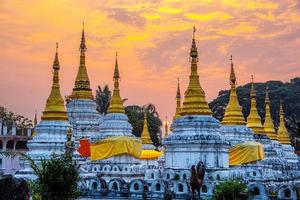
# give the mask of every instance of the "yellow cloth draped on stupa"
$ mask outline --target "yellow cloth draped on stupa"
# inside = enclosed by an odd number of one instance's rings
[[[111,137],[101,140],[95,144],[91,144],[90,149],[91,156],[91,160],[100,160],[108,158],[119,155],[126,154],[130,155],[138,159],[140,158],[142,151],[142,144],[140,140],[134,137],[121,136],[117,136],[115,137]]]
[[[205,98],[205,93],[200,84],[199,80],[199,76],[197,72],[198,53],[195,40],[195,32],[196,30],[194,26],[193,38],[192,41],[192,45],[190,53],[191,71],[189,83],[187,90],[185,92],[184,100],[181,111],[181,116],[190,115],[211,115],[212,113],[208,106],[208,104]]]
[[[58,54],[57,49],[58,49],[58,45],[57,43],[55,57],[53,65],[53,79],[51,91],[49,96],[47,100],[46,106],[43,112],[43,114],[41,118],[43,120],[55,120],[67,121],[68,119],[66,110],[64,105],[64,101],[62,97],[60,92],[59,75],[59,71],[60,67],[58,58]]]
[[[162,156],[163,154],[164,153],[159,151],[153,150],[142,150],[140,158],[142,160],[149,160],[156,159]]]
[[[226,107],[224,117],[221,123],[223,124],[221,125],[246,125],[246,123],[243,115],[241,106],[239,104],[237,96],[236,85],[236,77],[234,71],[232,59],[232,55],[231,58],[231,64],[230,83],[231,88],[230,91],[230,95],[228,104]]]
[[[249,163],[254,161],[263,160],[265,157],[263,144],[256,142],[246,142],[244,143],[240,143],[229,149],[229,164],[230,166],[235,165],[239,165]]]

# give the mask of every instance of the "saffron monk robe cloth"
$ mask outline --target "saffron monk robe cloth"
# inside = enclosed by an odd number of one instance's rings
[[[88,138],[83,138],[81,139],[80,140],[80,145],[77,151],[79,152],[82,157],[90,157],[90,144]]]
[[[117,136],[115,137],[111,137],[101,140],[94,144],[91,144],[90,148],[91,156],[91,160],[100,160],[104,159],[123,154],[128,154],[138,159],[139,159],[142,151],[142,141],[134,137],[121,136]]]
[[[263,144],[256,142],[245,142],[236,145],[233,147],[229,149],[229,165],[233,166],[235,165],[239,165],[249,163],[254,161],[263,160],[265,157]]]
[[[142,152],[140,158],[142,160],[149,160],[156,159],[162,156],[163,154],[162,152],[154,150],[142,150]]]

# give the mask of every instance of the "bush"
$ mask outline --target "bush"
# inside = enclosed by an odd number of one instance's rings
[[[240,200],[247,199],[247,187],[245,184],[238,180],[228,180],[230,181],[226,181],[218,185],[217,186],[214,192],[213,199],[216,200]]]

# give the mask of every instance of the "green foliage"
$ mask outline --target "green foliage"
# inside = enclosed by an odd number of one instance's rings
[[[107,114],[108,108],[110,103],[111,95],[111,91],[109,89],[108,85],[105,85],[102,90],[100,86],[98,86],[98,89],[96,91],[96,100],[97,108],[96,108],[99,113],[103,114]]]
[[[55,200],[74,199],[79,196],[79,192],[77,186],[80,177],[78,172],[76,163],[72,159],[71,157],[65,154],[59,155],[52,154],[49,160],[41,159],[39,164],[37,164],[27,155],[23,153],[15,152],[0,152],[3,156],[14,157],[20,155],[30,166],[33,170],[35,175],[37,176],[37,181],[30,183],[31,188],[35,199],[39,200],[41,196],[41,200]]]
[[[14,123],[18,126],[16,127],[23,128],[32,127],[32,121],[30,119],[26,118],[25,117],[7,110],[7,109],[1,106],[0,107],[0,119],[3,119],[7,125],[7,126],[11,127],[13,124]]]
[[[159,146],[160,142],[158,136],[161,132],[160,128],[162,124],[162,123],[156,110],[155,106],[152,104],[147,104],[149,105],[145,105],[142,107],[136,105],[132,105],[125,107],[125,111],[129,119],[129,123],[131,124],[133,128],[132,132],[135,136],[140,137],[143,129],[143,122],[144,110],[148,111],[147,112],[148,124],[148,128],[150,135],[151,138],[155,146]]]
[[[300,120],[300,78],[295,78],[288,82],[284,83],[280,81],[268,81],[264,83],[255,83],[254,86],[257,94],[256,96],[258,113],[262,118],[262,123],[264,120],[265,110],[264,106],[265,94],[266,85],[269,89],[269,93],[271,104],[271,114],[275,127],[277,127],[279,123],[279,109],[280,101],[283,101],[283,106],[285,113],[286,125],[292,137],[293,141],[295,141],[295,137],[300,137],[297,127]],[[219,92],[218,97],[208,104],[213,112],[213,116],[221,121],[223,118],[225,109],[227,104],[229,100],[229,90],[223,90]],[[241,86],[237,88],[238,98],[239,102],[243,109],[243,113],[245,118],[249,115],[250,109],[250,84],[248,84]]]
[[[247,190],[247,186],[245,184],[238,180],[228,180],[230,181],[226,181],[216,186],[213,197],[214,200],[240,200],[247,199],[247,195],[246,194]]]

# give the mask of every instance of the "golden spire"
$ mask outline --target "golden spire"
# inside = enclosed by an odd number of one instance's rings
[[[198,68],[197,64],[198,60],[198,54],[195,39],[195,32],[196,30],[194,26],[193,34],[192,45],[190,53],[191,70],[190,79],[188,87],[185,93],[185,96],[181,112],[181,115],[211,115],[212,113],[208,106],[208,105],[205,99],[205,93],[202,88],[199,82],[199,77],[197,73],[197,68]]]
[[[75,81],[75,85],[73,89],[73,91],[70,97],[73,99],[94,99],[92,92],[91,88],[90,90],[90,85],[89,78],[87,73],[87,69],[85,63],[85,53],[87,49],[86,47],[85,40],[84,28],[84,24],[83,22],[83,26],[82,33],[80,47],[80,64],[78,70],[77,76]]]
[[[38,122],[37,119],[37,111],[35,109],[34,123],[33,121],[34,125],[33,123],[34,127],[35,128]]]
[[[115,66],[114,73],[114,87],[113,94],[111,99],[109,108],[108,109],[108,113],[125,113],[124,106],[123,107],[123,102],[120,96],[119,81],[120,78],[118,66],[117,53],[116,54]]]
[[[179,78],[178,79],[177,91],[176,98],[176,103],[177,101],[175,116],[174,114],[173,120],[175,120],[181,116],[180,114],[181,110],[181,95],[180,91]]]
[[[142,145],[143,144],[152,144],[152,142],[148,128],[148,125],[147,114],[148,113],[144,112],[144,119],[143,130],[141,134]]]
[[[269,138],[273,140],[277,140],[277,136],[275,130],[271,115],[270,108],[270,103],[268,91],[268,87],[266,87],[265,105],[265,114],[264,129],[266,134]]]
[[[249,115],[247,119],[247,127],[251,128],[254,132],[254,133],[259,134],[264,134],[264,129],[261,122],[261,119],[257,111],[256,102],[256,93],[254,87],[253,78],[253,74],[252,76],[251,90],[250,92],[251,104],[250,111]]]
[[[246,124],[242,111],[242,109],[239,104],[237,96],[236,85],[236,77],[233,66],[232,57],[231,55],[231,66],[230,81],[230,85],[231,87],[229,101],[225,111],[224,117],[222,123],[224,125],[246,125]]]
[[[60,67],[58,58],[58,54],[57,50],[58,48],[58,44],[56,44],[56,52],[54,61],[53,66],[53,79],[52,88],[49,97],[48,97],[45,109],[41,118],[43,120],[60,120],[67,121],[68,119],[64,104],[64,101],[62,97],[60,92],[59,77],[59,71]]]
[[[284,117],[284,115],[283,106],[281,102],[280,107],[280,123],[278,129],[278,141],[282,144],[291,144],[291,143],[288,132],[285,126]]]

